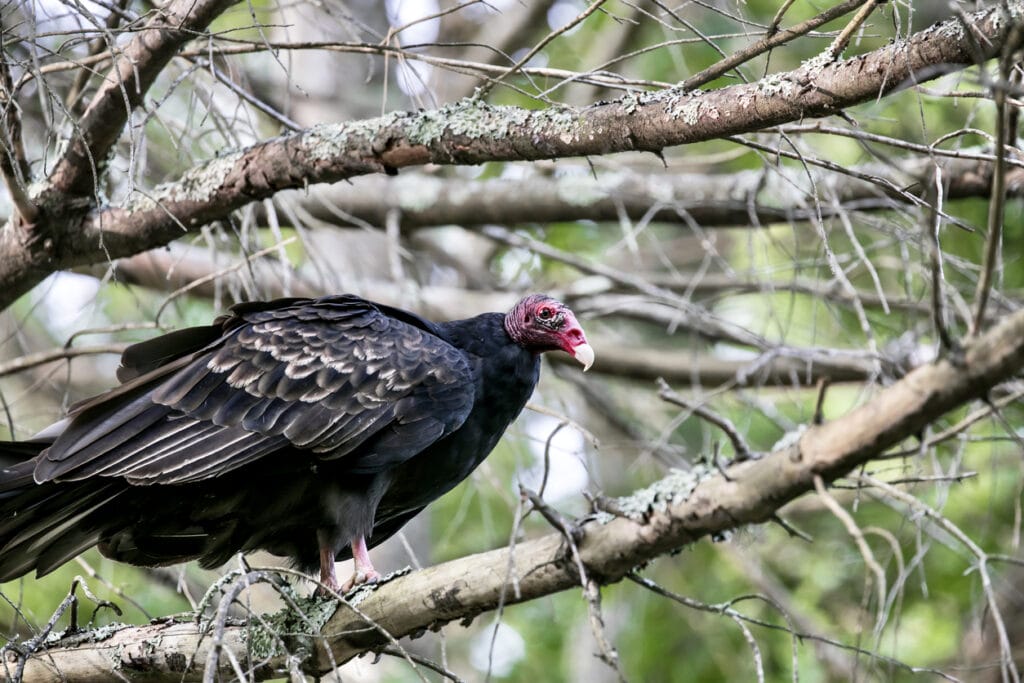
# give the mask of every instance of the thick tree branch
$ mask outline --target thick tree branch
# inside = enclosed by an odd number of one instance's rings
[[[397,177],[365,176],[352,181],[278,193],[273,200],[278,207],[296,206],[312,217],[332,223],[343,222],[342,214],[373,225],[384,225],[388,212],[399,211],[403,230],[450,224],[469,226],[585,220],[619,222],[624,215],[635,221],[646,220],[705,227],[753,227],[781,222],[805,221],[846,211],[890,210],[906,205],[906,196],[884,193],[877,185],[839,173],[783,167],[727,174],[647,172],[629,169],[598,170],[594,176],[589,169],[555,175],[536,174],[520,179],[499,178],[475,181],[414,173]],[[890,185],[908,188],[910,195],[923,196],[931,170],[938,164],[949,181],[948,197],[957,198],[988,196],[992,173],[992,162],[975,158],[943,159],[922,158],[903,161],[899,167],[874,164],[852,168],[858,176],[880,178]],[[1009,196],[1024,197],[1024,168],[1014,167],[1006,175]],[[818,208],[808,199],[815,190],[829,201]]]
[[[961,358],[919,368],[843,417],[805,428],[798,440],[757,460],[733,464],[725,474],[710,470],[678,472],[629,498],[612,502],[617,514],[579,522],[579,555],[590,578],[604,584],[618,581],[636,566],[714,533],[770,519],[783,504],[814,489],[815,477],[830,482],[899,443],[949,411],[985,394],[1024,368],[1024,312],[1017,312],[968,344]],[[323,673],[336,663],[388,644],[379,628],[397,638],[457,620],[465,620],[503,604],[522,602],[579,586],[577,568],[561,532],[517,544],[514,551],[504,548],[434,566],[388,582],[358,603],[358,614],[343,605],[323,627],[314,654],[303,663],[306,671]],[[53,681],[63,675],[80,682],[107,680],[119,669],[152,675],[147,680],[200,680],[201,666],[213,644],[192,622],[126,628],[52,647],[29,658],[25,681]],[[232,651],[236,661],[246,661],[251,654],[246,627],[228,626],[219,645]],[[263,679],[286,666],[283,653],[259,661],[252,674]],[[228,671],[227,657],[218,663]]]
[[[843,61],[811,60],[792,72],[772,75],[755,83],[736,85],[708,92],[686,92],[676,88],[653,93],[637,93],[579,110],[554,107],[537,111],[465,101],[432,111],[391,113],[377,119],[325,126],[278,138],[214,159],[187,172],[179,182],[166,185],[130,205],[93,212],[80,225],[75,215],[62,215],[50,225],[51,239],[28,242],[8,227],[0,236],[0,308],[5,306],[53,270],[121,257],[162,245],[257,199],[267,198],[282,190],[430,163],[453,164],[549,159],[637,150],[659,152],[666,147],[758,130],[789,121],[832,115],[848,107],[964,67],[974,62],[974,40],[983,39],[985,59],[999,52],[1004,10],[995,8],[968,15],[974,35],[969,39],[958,20],[942,23],[878,50]],[[53,177],[58,187],[80,189],[81,179],[65,160]],[[1024,0],[1008,3],[1012,12],[1024,12]],[[204,6],[210,13],[221,6],[210,0]],[[74,154],[84,159],[91,148],[85,146]]]
[[[811,351],[803,349],[790,349],[788,355],[766,352],[748,361],[725,359],[702,353],[594,342],[600,356],[600,363],[594,365],[593,372],[633,380],[651,382],[661,379],[683,386],[698,385],[718,388],[723,385],[748,386],[766,386],[814,387],[819,380],[827,379],[831,382],[864,382],[879,379],[871,361],[865,358],[814,357]],[[560,365],[569,365],[573,359],[551,355],[549,360]]]
[[[150,20],[120,52],[74,131],[62,156],[55,165],[42,191],[26,200],[34,212],[31,229],[9,220],[0,231],[0,281],[17,287],[0,304],[1,309],[62,265],[75,250],[87,243],[91,262],[107,259],[102,233],[81,233],[80,226],[83,215],[93,207],[100,194],[97,190],[104,166],[132,111],[139,105],[158,76],[181,47],[237,0],[174,0],[153,14]]]

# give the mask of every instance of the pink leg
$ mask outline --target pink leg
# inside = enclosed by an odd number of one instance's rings
[[[325,547],[321,547],[320,552],[320,581],[322,585],[316,592],[321,595],[328,595],[332,592],[341,592],[341,587],[337,578],[334,552],[329,548]]]
[[[373,583],[381,579],[382,575],[374,569],[368,551],[364,536],[359,536],[358,539],[352,542],[352,553],[355,567],[353,575],[342,585],[340,589],[342,593],[347,592],[356,586],[366,583]]]

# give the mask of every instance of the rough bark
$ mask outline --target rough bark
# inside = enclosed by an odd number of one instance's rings
[[[814,489],[815,476],[832,481],[913,435],[945,413],[983,395],[1024,368],[1024,312],[1016,312],[982,336],[969,341],[957,357],[918,368],[843,417],[808,426],[788,445],[757,459],[731,465],[724,474],[710,469],[676,473],[628,498],[615,500],[609,508],[618,512],[575,522],[579,558],[589,578],[604,584],[615,582],[639,565],[714,533],[770,519],[783,504]],[[517,603],[580,586],[581,580],[569,546],[561,533],[554,533],[516,545],[455,560],[392,580],[358,600],[358,614],[341,605],[315,638],[304,641],[314,649],[301,665],[309,673],[325,672],[333,665],[387,644],[381,628],[396,638],[470,618],[503,604]],[[138,675],[152,681],[200,680],[214,640],[203,636],[195,623],[173,623],[108,630],[67,643],[58,642],[29,658],[25,681],[107,681],[119,673]],[[245,665],[250,655],[247,627],[227,626],[218,644]],[[290,666],[284,653],[265,653],[252,668],[253,678],[264,679]],[[228,656],[214,659],[221,672],[230,675]]]

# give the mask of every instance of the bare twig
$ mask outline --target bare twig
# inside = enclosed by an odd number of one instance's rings
[[[823,377],[818,380],[817,389],[817,398],[815,403],[815,407],[811,423],[821,425],[824,421],[824,403],[826,394],[831,382],[828,377]]]
[[[588,7],[581,12],[573,19],[565,25],[553,30],[520,58],[517,62],[503,72],[480,87],[475,94],[474,98],[484,98],[494,86],[505,80],[508,76],[517,72],[549,43],[584,21],[604,4],[605,0],[592,0]]]
[[[8,57],[7,50],[0,51],[0,119],[0,173],[7,188],[14,208],[23,224],[30,225],[35,223],[38,216],[38,208],[29,195],[28,186],[31,179],[31,169],[27,159],[22,136],[21,111],[15,98],[11,75],[11,61]],[[0,25],[0,47],[6,42],[6,30]]]
[[[670,599],[692,609],[705,612],[722,615],[767,629],[784,631],[801,640],[811,640],[862,656],[878,659],[908,672],[918,672],[923,670],[894,658],[887,657],[877,652],[855,646],[845,644],[837,640],[803,630],[799,631],[744,614],[735,609],[734,605],[743,600],[758,599],[774,605],[772,600],[759,595],[742,596],[723,603],[709,604],[671,591],[649,579],[632,572],[626,578],[657,594]],[[929,673],[936,674],[947,680],[954,681],[958,680],[933,669],[927,669]],[[788,621],[789,615],[783,612]]]
[[[15,683],[21,683],[29,658],[39,650],[65,612],[76,603],[75,589],[77,582],[73,582],[71,589],[68,594],[53,613],[45,626],[30,640],[20,645],[8,642],[0,650],[0,660],[8,671],[8,653],[14,653],[17,665],[13,673],[8,673],[9,680]]]
[[[977,563],[974,567],[978,573],[986,600],[989,614],[995,627],[999,641],[1001,657],[1000,664],[1005,680],[1018,681],[1020,677],[1014,658],[1013,648],[995,593],[987,563],[993,559],[967,534],[940,512],[909,493],[885,482],[866,475],[861,475],[858,479],[878,490],[886,497],[896,500],[919,513],[951,535],[973,555]]]
[[[105,23],[106,35],[99,36],[90,43],[87,57],[94,57],[103,53],[109,42],[110,47],[114,50],[114,38],[112,33],[125,17],[124,11],[128,4],[129,0],[117,0],[114,8],[107,16]],[[93,71],[83,66],[76,71],[75,77],[64,99],[66,109],[73,113],[80,113],[84,89]]]
[[[658,378],[659,398],[684,409],[716,426],[724,432],[732,444],[735,451],[734,462],[742,462],[756,457],[730,420],[701,405],[692,402],[685,399],[673,390],[664,379]]]
[[[950,427],[930,436],[921,446],[929,449],[939,444],[954,438],[964,432],[971,426],[991,415],[994,408],[1001,408],[1014,403],[1024,398],[1024,389],[1018,389],[998,399],[971,413]],[[912,449],[899,450],[886,455],[886,458],[901,458],[915,455],[920,452],[920,447]]]
[[[608,640],[605,631],[605,626],[600,605],[600,584],[587,574],[587,571],[578,547],[580,530],[542,500],[539,494],[520,485],[520,494],[529,499],[534,509],[538,510],[553,527],[560,531],[571,553],[588,608],[590,626],[598,646],[600,659],[612,669],[622,683],[626,680],[620,666],[618,655]]]
[[[146,25],[115,59],[114,63],[82,117],[79,126],[79,134],[73,138],[51,174],[47,193],[61,195],[86,195],[98,189],[100,165],[119,136],[131,112],[140,102],[163,69],[181,47],[236,0],[173,0],[152,15]]]
[[[815,474],[814,479],[814,487],[819,497],[827,507],[844,526],[856,545],[868,569],[874,577],[875,589],[877,594],[875,636],[879,638],[884,625],[885,607],[888,593],[885,572],[875,558],[874,554],[864,537],[863,531],[849,513],[829,494],[821,477]]]
[[[770,30],[764,38],[734,53],[684,80],[679,86],[684,90],[693,90],[717,78],[743,63],[761,54],[786,43],[848,13],[865,2],[867,0],[846,0],[813,17],[787,29],[777,30],[778,24],[784,12],[792,2],[787,2],[780,8],[772,25],[776,30]]]
[[[380,650],[382,654],[407,660],[411,660],[416,663],[439,674],[453,683],[464,683],[464,679],[442,665],[432,660],[414,653],[388,646]],[[301,680],[305,680],[304,676]]]
[[[1000,61],[1000,79],[994,86],[994,101],[996,109],[995,134],[995,151],[996,157],[988,215],[986,245],[981,273],[976,289],[974,314],[970,334],[977,334],[982,326],[994,276],[1000,266],[999,262],[1002,245],[1002,236],[1006,191],[1006,144],[1009,137],[1006,89],[1010,82],[1011,70],[1015,64],[1013,57],[1024,38],[1024,25],[1014,22],[1008,30],[1009,34],[1002,47],[1002,57]],[[1016,130],[1010,139],[1016,141]]]
[[[945,280],[940,239],[940,232],[942,221],[942,206],[944,194],[942,167],[936,167],[932,181],[929,185],[931,189],[928,196],[929,210],[929,223],[925,232],[927,239],[931,277],[931,309],[933,325],[940,341],[941,348],[948,353],[954,348],[946,323],[945,298],[944,288]]]
[[[588,614],[592,632],[598,644],[600,659],[612,669],[621,683],[625,683],[626,679],[620,665],[618,654],[607,638],[605,631],[605,625],[601,609],[601,597],[600,584],[592,579],[588,579],[584,588],[584,594],[588,607]]]
[[[854,33],[861,27],[864,22],[879,3],[879,0],[868,0],[847,25],[835,39],[826,52],[830,60],[838,58],[846,48]]]
[[[61,360],[68,360],[81,356],[103,354],[121,354],[128,344],[103,344],[83,347],[65,347],[27,354],[0,364],[0,377],[6,376],[48,363]]]
[[[257,251],[249,255],[245,258],[230,266],[207,274],[194,280],[172,292],[166,297],[153,316],[154,323],[159,327],[159,319],[166,307],[179,297],[208,283],[244,268],[250,263],[278,250],[294,242],[298,238],[290,237],[276,244]]]

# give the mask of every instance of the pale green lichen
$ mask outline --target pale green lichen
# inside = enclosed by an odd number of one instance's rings
[[[818,75],[824,68],[834,62],[838,55],[833,55],[831,48],[829,48],[812,58],[802,62],[801,67],[805,74],[812,79]]]
[[[320,124],[312,126],[302,134],[302,144],[310,158],[314,160],[332,160],[350,151],[354,144],[370,142],[383,131],[394,125],[399,121],[410,116],[407,112],[392,112],[383,116],[370,119],[353,121],[342,124]]]
[[[758,89],[764,94],[770,96],[776,96],[789,97],[795,94],[796,86],[783,74],[773,74],[758,82]]]
[[[323,628],[345,603],[336,599],[320,597],[300,598],[290,591],[286,593],[294,607],[290,605],[273,614],[250,620],[245,636],[254,659],[265,659],[283,656],[297,658],[300,662],[312,655]],[[353,608],[375,592],[376,588],[397,577],[411,572],[410,566],[388,574],[373,584],[364,584],[345,596],[345,602]]]
[[[721,115],[718,109],[703,99],[694,97],[677,109],[676,118],[680,118],[688,125],[696,125],[702,118],[706,120],[715,120],[719,119]]]
[[[539,129],[554,132],[559,129],[570,130],[578,119],[576,111],[565,107],[553,107],[541,110],[530,110],[514,107],[493,106],[479,100],[465,99],[436,110],[420,112],[409,122],[408,139],[410,143],[431,146],[446,135],[478,139],[499,140],[508,137],[515,128],[530,124]]]
[[[685,91],[678,88],[671,88],[657,93],[653,93],[641,99],[641,103],[646,104],[650,103],[662,105],[667,115],[674,119],[681,119],[688,125],[695,125],[699,120],[702,114],[701,110],[706,104],[702,91],[698,90]]]
[[[113,622],[96,628],[69,633],[65,631],[50,632],[44,640],[44,646],[50,646],[58,643],[62,646],[72,646],[86,643],[101,642],[114,636],[117,632],[130,626],[123,623]]]
[[[578,122],[578,113],[572,108],[556,106],[541,110],[530,110],[516,107],[494,106],[479,100],[467,98],[434,110],[415,112],[393,112],[377,118],[343,124],[322,124],[311,127],[302,134],[302,144],[313,160],[329,160],[352,151],[353,145],[370,146],[375,152],[379,142],[382,149],[387,136],[403,138],[413,145],[432,147],[447,136],[484,140],[500,140],[508,137],[517,128],[529,125],[539,131],[559,135],[563,140],[574,135]]]
[[[598,511],[592,515],[592,519],[597,523],[603,525],[607,524],[617,519],[616,515],[610,513],[605,511]]]
[[[88,640],[91,642],[101,642],[112,637],[118,632],[126,628],[131,628],[127,624],[115,622],[90,630]]]
[[[61,640],[65,635],[65,631],[51,631],[46,637],[43,642],[44,646],[55,644]]]
[[[340,602],[329,598],[311,597],[313,598],[293,598],[295,607],[287,606],[272,615],[265,615],[259,620],[252,620],[246,632],[246,639],[254,659],[259,660],[288,655],[297,656],[303,660],[314,652],[315,641],[322,629],[338,609]]]
[[[425,111],[416,116],[407,135],[410,143],[429,146],[443,135],[450,122],[446,118],[446,112],[448,106],[439,110]],[[461,128],[467,128],[464,124]]]
[[[677,117],[682,119],[684,123],[691,126],[696,124],[699,120],[700,114],[700,110],[702,103],[699,99],[695,99],[688,102],[680,108]]]
[[[332,124],[318,124],[307,129],[303,135],[303,146],[308,152],[311,159],[320,160],[335,158],[346,150],[349,142],[349,132],[347,126]]]
[[[394,579],[412,572],[412,567],[406,566],[404,568],[390,572],[374,583],[363,584],[345,596],[348,604],[354,607],[359,605],[367,599],[381,586]]]
[[[641,103],[639,98],[633,92],[629,92],[620,99],[620,104],[623,110],[626,114],[631,114],[635,113]]]
[[[668,475],[645,488],[637,491],[628,496],[615,499],[616,512],[622,516],[641,521],[653,512],[662,512],[670,506],[683,502],[689,498],[700,482],[715,474],[712,470],[703,465],[696,465],[690,470],[672,469]]]
[[[662,102],[667,113],[674,118],[679,118],[681,105],[684,101],[683,94],[677,90],[672,89],[664,92],[664,96]],[[689,98],[685,98],[685,103],[689,104]]]
[[[243,152],[233,152],[212,159],[187,171],[176,181],[159,185],[146,195],[138,195],[125,206],[128,211],[142,211],[151,210],[168,202],[188,201],[201,202],[209,201],[223,185],[227,177],[236,167],[242,156]]]
[[[70,633],[66,631],[50,631],[43,642],[43,648],[56,647],[73,647],[106,641],[123,629],[132,627],[127,624],[115,622],[103,626],[91,629],[77,631]],[[111,664],[114,669],[119,668],[121,664],[119,654],[120,647],[112,652]]]

